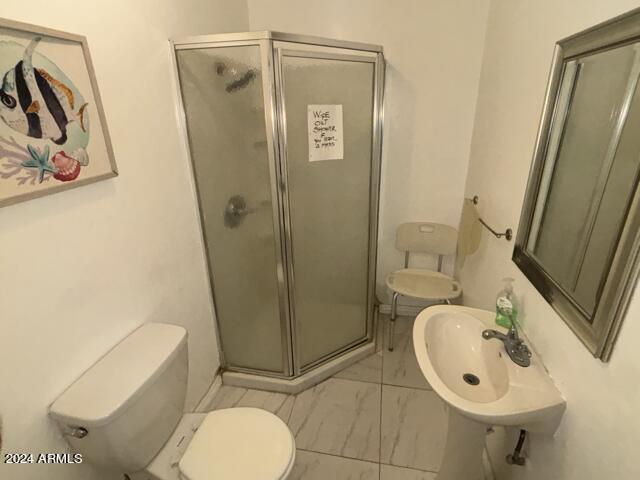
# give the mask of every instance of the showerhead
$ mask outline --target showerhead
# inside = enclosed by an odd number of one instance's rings
[[[257,71],[252,68],[247,68],[247,65],[232,59],[227,59],[223,60],[219,60],[214,63],[214,69],[216,74],[221,77],[230,77],[229,81],[225,84],[225,91],[228,93],[232,93],[240,90],[248,86],[257,76]]]
[[[228,93],[232,93],[236,91],[240,90],[244,88],[252,82],[256,76],[256,73],[254,69],[249,69],[239,78],[234,80],[230,82],[226,85],[225,89]]]

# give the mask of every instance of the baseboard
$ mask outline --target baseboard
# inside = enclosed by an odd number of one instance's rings
[[[209,411],[209,407],[214,397],[222,385],[222,377],[219,369],[215,374],[213,382],[196,407],[193,413],[204,413]]]

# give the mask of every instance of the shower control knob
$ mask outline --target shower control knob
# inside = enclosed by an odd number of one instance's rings
[[[243,197],[237,195],[232,197],[231,197],[226,207],[226,211],[229,215],[242,217],[246,211],[246,203]]]
[[[230,228],[234,228],[240,225],[245,216],[252,212],[247,207],[246,202],[243,196],[237,195],[233,195],[228,201],[224,211],[224,225]]]

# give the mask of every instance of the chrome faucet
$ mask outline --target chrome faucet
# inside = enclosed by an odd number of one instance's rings
[[[528,367],[530,363],[531,352],[522,339],[520,339],[515,322],[511,318],[511,327],[506,335],[493,329],[487,329],[482,332],[482,337],[487,340],[493,339],[497,339],[503,342],[506,351],[513,362],[522,367]]]

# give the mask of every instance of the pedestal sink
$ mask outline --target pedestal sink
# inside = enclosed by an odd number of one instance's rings
[[[413,332],[414,349],[421,371],[433,389],[449,407],[448,433],[444,455],[437,480],[482,480],[482,453],[487,426],[497,425],[518,427],[531,432],[553,435],[558,426],[567,405],[534,352],[529,367],[520,367],[510,359],[499,340],[484,340],[481,333],[488,328],[504,331],[494,323],[495,313],[461,306],[442,305],[429,307],[421,312],[415,320]]]

